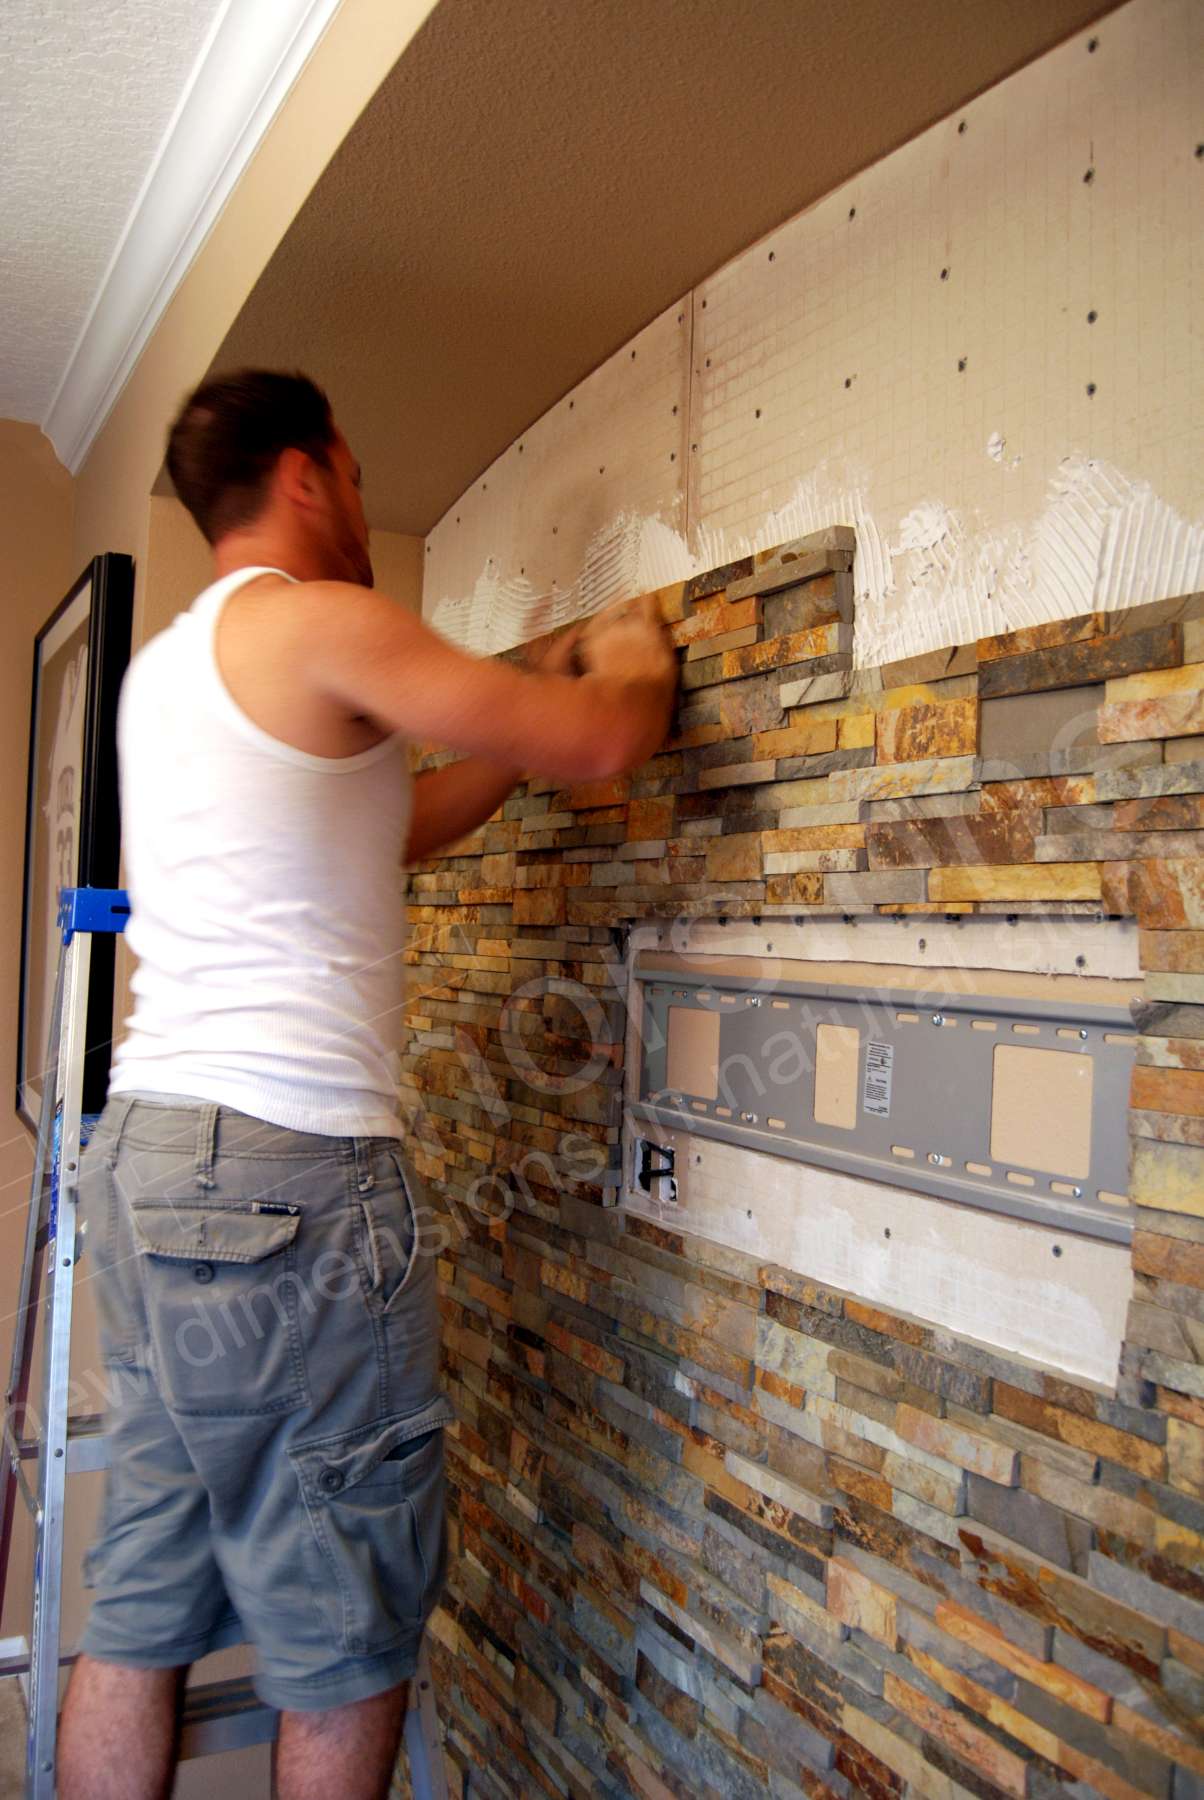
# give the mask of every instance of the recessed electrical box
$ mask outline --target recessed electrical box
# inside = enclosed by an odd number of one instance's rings
[[[673,1149],[650,1140],[641,1138],[635,1141],[634,1182],[641,1192],[649,1195],[656,1193],[659,1198],[671,1202],[677,1202],[677,1184],[674,1176],[675,1154]]]

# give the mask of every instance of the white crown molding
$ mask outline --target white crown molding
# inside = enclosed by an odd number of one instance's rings
[[[80,468],[155,327],[256,150],[277,111],[338,8],[341,0],[225,0],[209,33],[115,251],[45,419],[44,428],[62,462],[74,475]]]

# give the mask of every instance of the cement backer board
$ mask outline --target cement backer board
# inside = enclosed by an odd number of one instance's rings
[[[707,967],[721,968],[714,958],[765,957],[814,963],[884,965],[932,972],[938,969],[990,971],[993,977],[1011,972],[1025,976],[1066,975],[1079,982],[1088,977],[1138,981],[1140,977],[1138,930],[1133,920],[1042,916],[1017,918],[967,917],[962,919],[816,915],[799,923],[783,918],[768,927],[737,919],[722,926],[711,920],[691,919],[640,927],[630,938],[631,953],[707,957]],[[1024,991],[995,987],[997,993]]]
[[[1129,1249],[816,1168],[682,1132],[640,1125],[636,1133],[674,1149],[678,1196],[676,1205],[626,1188],[623,1203],[632,1211],[676,1231],[688,1232],[789,1268],[893,1311],[901,1311],[1043,1365],[1114,1388],[1133,1277]]]
[[[1050,619],[1192,591],[1204,584],[1199,392],[1202,350],[1194,318],[1191,220],[1198,202],[1196,69],[1204,52],[1204,11],[1191,0],[1132,0],[833,192],[725,265],[652,328],[667,379],[652,376],[642,333],[533,425],[429,532],[424,612],[475,649],[496,649],[589,610],[600,593],[636,594],[839,522],[856,528],[857,664],[870,665]]]

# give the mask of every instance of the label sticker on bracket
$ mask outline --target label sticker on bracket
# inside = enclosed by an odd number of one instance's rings
[[[894,1048],[892,1044],[872,1040],[867,1042],[863,1094],[863,1111],[882,1118],[890,1116]]]

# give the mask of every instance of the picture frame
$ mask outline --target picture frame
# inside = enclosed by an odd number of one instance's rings
[[[112,553],[95,557],[35,635],[30,716],[17,1051],[17,1112],[31,1130],[38,1127],[59,952],[58,893],[63,886],[117,887],[119,881],[120,837],[116,729],[118,697],[130,654],[134,580],[132,558]],[[101,933],[93,943],[85,1054],[83,1112],[100,1112],[107,1090],[112,1034],[115,936]]]

